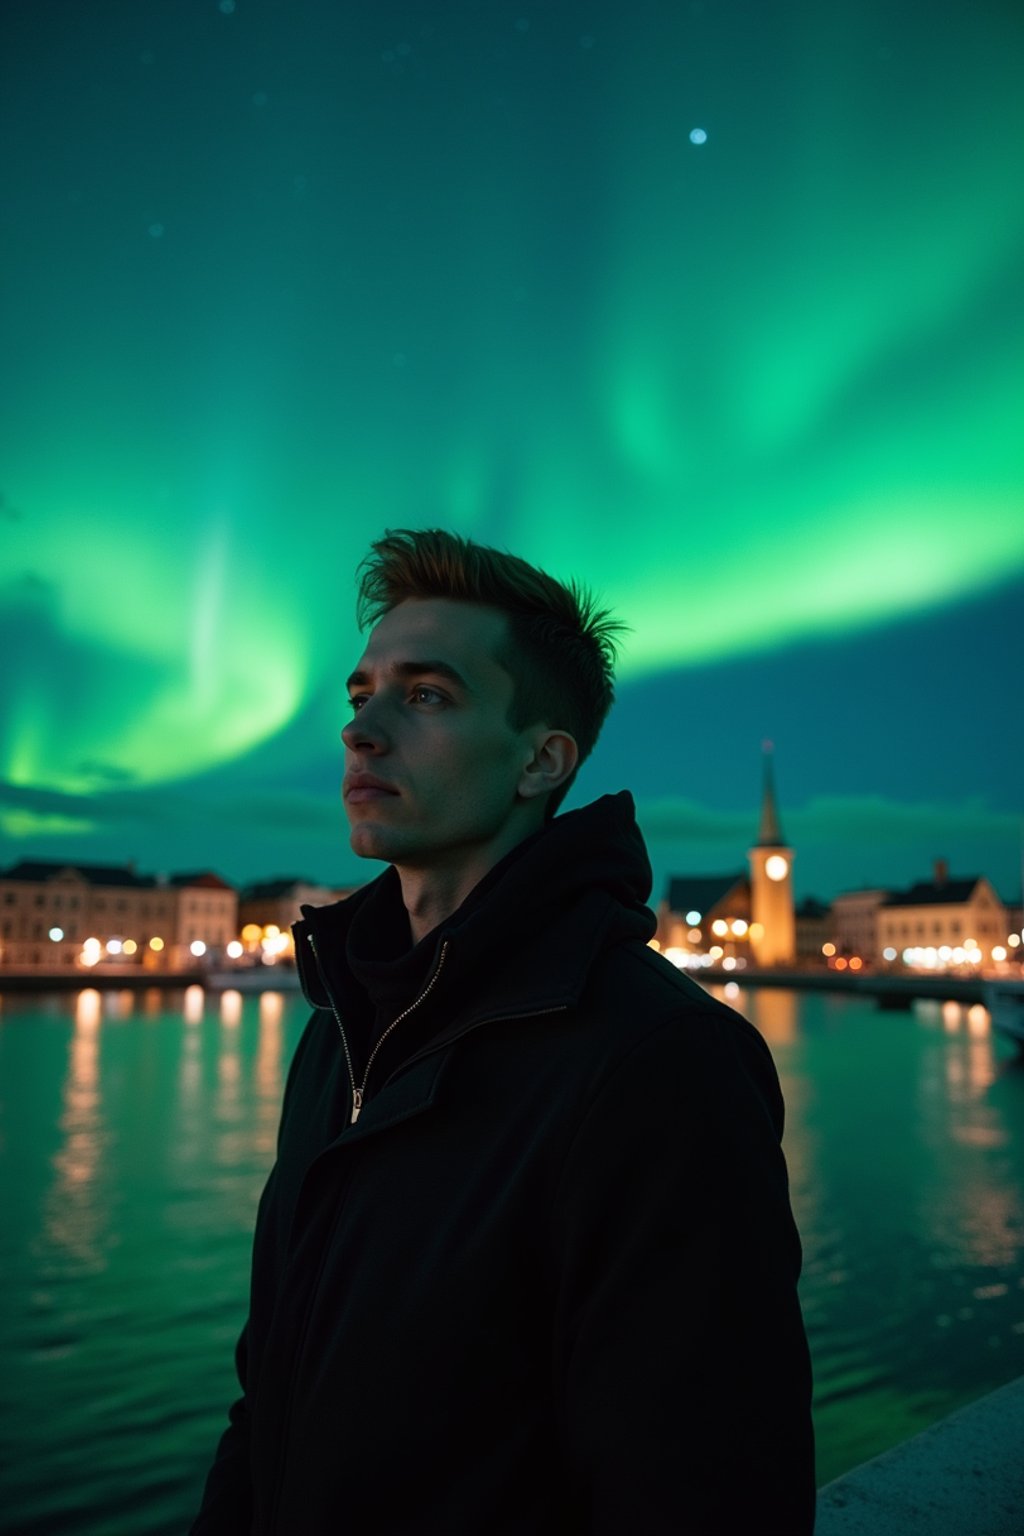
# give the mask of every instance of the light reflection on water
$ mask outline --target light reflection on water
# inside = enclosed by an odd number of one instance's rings
[[[224,1026],[236,1026],[241,1022],[243,1001],[241,993],[233,988],[225,991],[221,994],[220,1007],[220,1016]]]
[[[0,1379],[9,1387],[0,1411],[0,1441],[12,1449],[0,1502],[19,1532],[65,1532],[72,1504],[80,1536],[157,1536],[184,1528],[233,1387],[230,1352],[243,1315],[252,1218],[273,1155],[286,1067],[306,1017],[302,1000],[279,993],[213,995],[193,987],[180,994],[83,991],[65,999],[0,998],[0,1183],[10,1215],[0,1226]],[[730,986],[730,1000],[761,1029],[776,1056],[787,1104],[786,1147],[793,1201],[804,1242],[803,1302],[815,1361],[821,1481],[1024,1370],[1024,1070],[981,1009],[935,1004],[892,1015],[850,998]]]
[[[184,990],[183,1015],[186,1024],[197,1024],[202,1021],[204,1012],[205,994],[203,988],[198,985],[191,985]]]
[[[103,1267],[106,1260],[99,1244],[105,1217],[95,1184],[106,1137],[99,1093],[99,1060],[101,1017],[101,995],[93,989],[84,989],[77,997],[73,1030],[68,1041],[67,1069],[62,1091],[63,1109],[58,1123],[62,1139],[51,1160],[55,1177],[45,1203],[45,1233],[49,1246],[92,1270]]]
[[[777,1047],[789,1044],[797,1037],[799,995],[791,990],[766,988],[754,994],[747,993],[751,1011],[747,1013],[774,1052]],[[737,999],[735,1006],[741,1007]]]
[[[286,1059],[284,1049],[286,1013],[285,997],[280,992],[266,991],[259,998],[259,1033],[254,1078],[256,1101],[252,1130],[254,1146],[269,1164],[275,1156],[280,1107],[284,1089]]]
[[[872,1003],[828,994],[789,994],[796,1018],[777,1010],[773,990],[740,990],[729,1000],[766,1034],[779,1068],[787,1105],[786,1149],[793,1202],[804,1244],[803,1304],[814,1356],[820,1480],[863,1460],[1024,1369],[1024,1061],[992,1030],[986,1009],[955,1004],[918,1004],[912,1012],[881,1012]]]

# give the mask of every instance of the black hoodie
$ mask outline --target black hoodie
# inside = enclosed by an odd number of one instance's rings
[[[806,1534],[814,1522],[809,1360],[795,1291],[800,1259],[780,1145],[783,1109],[773,1063],[759,1034],[648,948],[650,869],[628,794],[561,816],[506,858],[439,929],[411,951],[393,869],[336,907],[308,910],[295,931],[297,958],[314,1014],[296,1051],[285,1096],[278,1155],[257,1216],[249,1319],[237,1352],[242,1390],[212,1469],[192,1536],[346,1536],[349,1531],[414,1536],[677,1536],[684,1532]]]

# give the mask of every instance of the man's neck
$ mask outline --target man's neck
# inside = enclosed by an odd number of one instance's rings
[[[516,836],[479,850],[475,858],[453,861],[451,865],[421,867],[395,866],[401,883],[403,902],[407,910],[413,946],[452,915],[484,877],[515,847],[529,836],[535,828],[525,826]]]

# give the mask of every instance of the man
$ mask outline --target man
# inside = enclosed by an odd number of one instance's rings
[[[345,902],[305,912],[294,933],[303,986],[314,1013],[296,1052],[285,1095],[277,1161],[262,1198],[256,1227],[249,1320],[237,1350],[242,1390],[211,1471],[193,1535],[599,1536],[810,1532],[814,1503],[808,1357],[796,1295],[799,1254],[779,1141],[783,1109],[771,1057],[757,1032],[651,950],[650,865],[625,792],[553,819],[611,704],[615,624],[584,595],[511,556],[433,530],[388,532],[362,567],[360,616],[370,640],[351,678],[343,792],[354,852],[390,867]]]

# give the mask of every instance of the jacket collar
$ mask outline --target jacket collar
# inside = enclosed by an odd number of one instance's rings
[[[444,1035],[460,1030],[470,1023],[574,1007],[578,1002],[595,958],[614,919],[614,902],[596,890],[582,899],[574,909],[529,942],[494,960],[487,984],[479,989],[477,1008],[461,998],[451,1029],[445,1028]],[[310,915],[293,925],[297,971],[303,993],[310,1007],[333,1012],[340,1010],[340,1000],[332,997],[316,957],[326,943],[338,942],[339,935],[330,931],[332,925]],[[458,961],[471,936],[454,931],[440,936],[430,976],[436,971],[442,945],[448,945],[448,959]],[[368,887],[348,900],[354,902]]]
[[[644,902],[650,890],[650,864],[636,823],[632,798],[625,791],[559,817],[505,858],[437,932],[434,959],[426,974],[433,977],[443,945],[446,962],[433,999],[443,1007],[444,1036],[476,1022],[573,1006],[579,999],[599,949],[626,939],[649,939],[656,921]],[[297,968],[309,1005],[341,1014],[346,998],[333,995],[346,974],[324,960],[344,953],[350,927],[365,903],[396,899],[398,874],[391,868],[348,899],[325,908],[303,907],[303,921],[294,926]]]

